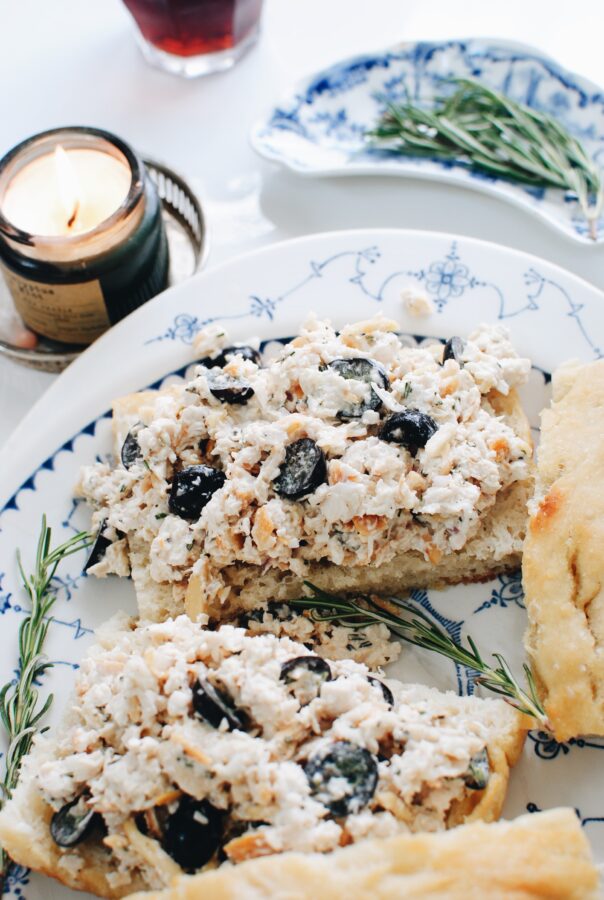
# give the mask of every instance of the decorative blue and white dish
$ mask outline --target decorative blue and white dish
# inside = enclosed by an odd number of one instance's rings
[[[380,311],[398,321],[409,342],[464,335],[482,321],[507,324],[517,351],[532,358],[534,369],[522,399],[537,437],[539,412],[549,401],[549,372],[571,356],[588,362],[604,355],[604,296],[593,287],[549,263],[518,252],[471,239],[400,230],[362,230],[319,235],[279,244],[244,256],[203,273],[157,297],[107,333],[66,370],[31,411],[0,454],[0,684],[16,675],[18,629],[26,608],[14,555],[20,546],[25,567],[31,563],[42,514],[47,513],[57,543],[89,523],[89,512],[71,498],[79,467],[111,453],[111,400],[130,391],[180,380],[193,363],[192,338],[207,322],[223,323],[234,342],[260,337],[264,351],[270,354],[271,344],[295,334],[311,309],[332,320],[337,327]],[[600,860],[604,862],[604,788],[594,774],[604,758],[604,740],[574,740],[562,745],[536,730],[529,734],[521,764],[513,771],[505,816],[562,805],[576,808]],[[58,597],[46,651],[54,664],[39,689],[55,693],[50,726],[68,702],[73,676],[97,626],[120,608],[135,613],[135,598],[130,580],[113,578],[100,581],[82,574],[83,554],[66,559],[55,580]],[[525,615],[520,575],[500,576],[489,583],[455,587],[444,591],[415,591],[413,598],[458,640],[470,632],[484,652],[501,651],[516,672],[521,672]],[[475,688],[467,672],[416,648],[406,647],[388,675],[467,693]],[[73,894],[65,888],[22,869],[14,869],[7,884],[7,897],[25,900],[65,900]],[[405,309],[401,295],[408,288],[423,290],[435,308],[427,318],[413,318]]]
[[[414,102],[431,104],[449,78],[473,77],[525,104],[552,115],[583,143],[589,155],[604,167],[604,91],[586,79],[568,71],[536,49],[513,42],[479,38],[473,39],[398,44],[386,50],[344,60],[302,81],[252,128],[251,144],[262,155],[304,175],[395,175],[444,181],[488,192],[526,209],[567,236],[583,243],[594,243],[575,196],[560,190],[526,187],[446,161],[402,157],[391,150],[371,148],[363,135],[374,126],[386,100],[396,102],[408,97]],[[595,242],[604,243],[604,215],[597,222]]]

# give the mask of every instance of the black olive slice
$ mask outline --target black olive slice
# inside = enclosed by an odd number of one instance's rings
[[[222,368],[232,359],[236,356],[241,356],[244,360],[253,362],[260,367],[261,363],[261,357],[259,351],[248,345],[225,347],[219,354],[214,357],[206,357],[198,361],[209,369],[216,366]]]
[[[378,764],[376,758],[367,750],[347,741],[339,741],[329,745],[309,759],[304,768],[313,796],[327,807],[334,816],[341,817],[357,813],[369,803],[375,792],[378,781]]]
[[[464,782],[469,789],[476,790],[481,790],[485,789],[488,783],[490,775],[490,765],[487,750],[485,748],[470,759],[467,773],[464,776]]]
[[[463,368],[463,362],[462,358],[465,345],[464,341],[459,336],[453,336],[445,342],[443,354],[443,363],[448,360],[452,359],[458,362],[459,366]]]
[[[280,678],[288,686],[302,707],[314,699],[319,696],[323,683],[332,679],[331,669],[325,660],[318,656],[311,655],[294,658],[286,661],[281,668]]]
[[[217,729],[225,718],[231,731],[235,730],[246,731],[249,723],[247,715],[242,711],[236,709],[233,701],[226,691],[217,689],[205,679],[197,679],[192,687],[193,697],[193,707],[196,715]]]
[[[129,431],[125,439],[121,449],[121,461],[124,467],[128,469],[137,461],[142,459],[142,452],[137,440],[136,435],[142,426],[137,426],[136,428]]]
[[[287,621],[292,619],[293,615],[291,608],[286,602],[274,601],[270,601],[264,606],[258,607],[253,610],[247,610],[242,612],[236,619],[233,624],[244,629],[248,629],[251,622],[263,623],[264,616],[269,614],[279,621]]]
[[[224,403],[243,405],[254,395],[254,388],[246,381],[232,377],[224,373],[209,373],[207,376],[208,385],[211,393],[215,398]]]
[[[172,481],[168,503],[168,507],[170,512],[184,519],[198,519],[202,510],[210,500],[214,493],[224,485],[226,477],[223,471],[204,465],[195,465],[186,468],[175,474]]]
[[[102,815],[84,806],[82,794],[80,795],[53,814],[50,824],[50,833],[53,840],[59,847],[72,847],[80,843],[90,836],[95,828],[104,826]]]
[[[187,796],[181,799],[176,810],[166,819],[161,845],[166,852],[185,872],[194,872],[203,867],[213,856],[220,845],[224,828],[224,813],[205,800],[199,801]]]
[[[416,409],[407,409],[403,411],[394,413],[387,417],[383,425],[379,436],[383,441],[402,444],[414,457],[419,449],[423,448],[431,437],[435,434],[438,429],[436,422],[428,415]]]
[[[374,686],[378,688],[381,692],[385,701],[391,709],[394,707],[394,697],[389,687],[381,681],[373,676],[368,676],[368,681]]]
[[[96,534],[95,539],[84,567],[85,572],[98,563],[104,558],[106,551],[112,542],[109,538],[105,537],[103,533],[107,526],[107,521],[105,518],[101,523]]]
[[[326,461],[323,452],[314,441],[308,438],[302,438],[287,446],[285,459],[281,466],[279,474],[272,483],[276,492],[281,496],[291,499],[299,499],[316,490],[319,485],[325,482],[327,477]]]
[[[329,362],[328,367],[347,380],[357,380],[368,384],[375,383],[385,389],[389,389],[389,380],[383,367],[375,361],[365,358],[339,359]],[[375,391],[371,389],[367,400],[356,404],[350,404],[337,412],[337,417],[341,419],[348,419],[361,417],[368,410],[377,411],[382,405],[382,401]]]

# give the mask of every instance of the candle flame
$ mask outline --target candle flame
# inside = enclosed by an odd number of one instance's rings
[[[76,220],[80,205],[77,174],[68,155],[62,146],[58,145],[54,152],[57,192],[61,206],[67,219],[67,228],[71,230]]]

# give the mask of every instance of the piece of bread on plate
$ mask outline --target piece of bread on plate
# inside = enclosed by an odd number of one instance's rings
[[[391,837],[406,832],[441,831],[465,822],[499,818],[511,769],[520,755],[525,733],[525,719],[503,701],[445,693],[426,687],[376,679],[366,667],[349,660],[325,661],[297,642],[268,635],[251,637],[242,629],[227,625],[210,631],[183,615],[176,620],[137,626],[123,615],[106,624],[77,674],[75,696],[63,724],[52,733],[37,735],[12,797],[0,813],[0,844],[16,862],[103,897],[119,897],[138,889],[160,889],[171,884],[176,875],[283,851],[324,852],[371,837]]]
[[[570,363],[560,368],[553,378],[553,400],[550,408],[543,412],[537,471],[537,483],[524,551],[523,578],[529,622],[526,643],[539,691],[556,738],[561,742],[580,735],[604,735],[604,492],[604,360],[585,365]]]
[[[223,620],[267,602],[299,598],[305,579],[326,590],[389,593],[486,579],[519,566],[533,472],[530,429],[515,388],[528,376],[529,361],[518,358],[502,328],[484,325],[467,338],[420,347],[407,347],[395,333],[396,324],[380,317],[335,331],[328,323],[313,320],[264,366],[247,351],[222,354],[206,362],[187,383],[117,399],[114,407],[115,468],[103,463],[83,468],[78,489],[95,510],[94,519],[110,549],[90,572],[99,576],[131,568],[142,617],[155,620],[185,611]]]
[[[289,853],[250,861],[191,877],[183,876],[165,891],[134,895],[129,900],[298,900],[425,900],[545,900],[595,900],[600,897],[598,872],[592,858],[588,840],[573,809],[561,808],[490,824],[474,822],[445,833],[413,835],[406,834],[391,838],[364,841],[359,847],[340,848],[329,855]]]

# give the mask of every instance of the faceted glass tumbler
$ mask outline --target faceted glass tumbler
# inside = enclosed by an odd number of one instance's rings
[[[137,41],[144,56],[151,65],[177,75],[189,78],[229,69],[257,39],[262,8],[262,0],[123,0],[134,21]]]

